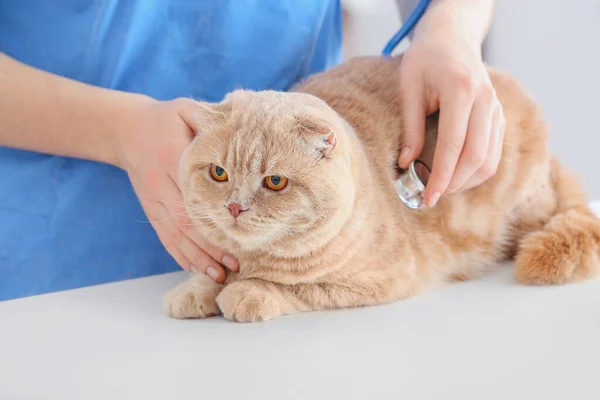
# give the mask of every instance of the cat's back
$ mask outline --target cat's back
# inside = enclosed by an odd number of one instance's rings
[[[346,95],[374,93],[378,95],[388,91],[391,82],[396,80],[397,68],[401,61],[401,57],[390,58],[374,56],[364,56],[350,59],[326,71],[313,75],[296,85],[293,90],[312,94],[326,101],[335,99],[341,95]]]
[[[398,67],[402,57],[387,58],[383,57],[369,56],[367,57],[355,57],[327,71],[314,75],[297,85],[292,90],[311,94],[323,100],[350,123],[356,129],[360,139],[370,139],[370,136],[387,130],[383,127],[374,125],[382,124],[386,125],[393,124],[389,128],[399,127],[400,121],[399,81]]]

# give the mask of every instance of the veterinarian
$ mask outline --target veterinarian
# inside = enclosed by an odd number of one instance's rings
[[[285,90],[304,77],[333,66],[341,61],[341,10],[338,0],[307,0],[295,2],[247,1],[242,4],[232,1],[106,1],[78,0],[23,2],[0,0],[0,237],[0,300],[143,276],[183,268],[222,281],[227,267],[235,271],[239,266],[235,258],[211,246],[193,230],[184,212],[177,182],[177,161],[193,135],[193,97],[216,102],[236,87]],[[406,54],[399,91],[405,100],[407,139],[400,164],[406,165],[421,151],[425,114],[441,106],[442,129],[427,199],[432,206],[440,195],[478,185],[492,174],[498,162],[502,115],[481,59],[480,47],[490,20],[493,2],[478,0],[439,0],[431,5],[415,31],[414,42]],[[410,9],[415,1],[400,2],[403,9]]]

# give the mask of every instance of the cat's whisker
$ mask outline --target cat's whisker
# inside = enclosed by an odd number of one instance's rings
[[[197,212],[191,213],[186,213],[187,215],[190,219],[201,218],[206,218],[210,217],[210,215],[202,213],[195,211]]]
[[[191,219],[189,224],[198,225],[202,223],[206,223],[210,224],[213,222],[212,219],[208,218],[204,219],[197,218],[195,219]]]
[[[268,238],[274,236],[278,233],[282,233],[293,240],[302,242],[307,245],[311,245],[307,241],[295,235],[291,232],[287,231],[283,228],[279,227],[271,227],[270,229],[272,232],[268,236]],[[274,249],[279,250],[279,249],[275,247],[275,244],[282,244],[282,239],[272,241],[268,241],[269,245]],[[281,250],[287,251],[292,250],[294,246],[294,243],[288,241],[288,246]]]
[[[187,219],[191,220],[195,220],[204,219],[208,220],[211,218],[207,216],[206,217],[200,216],[192,216],[188,215],[185,211],[180,213],[176,213],[161,219],[153,220],[155,222],[162,222],[167,221],[171,219],[175,219],[181,217],[187,217]],[[187,224],[180,224],[184,226]]]
[[[145,194],[140,194],[140,197],[143,197],[148,199],[153,200],[166,204],[177,205],[175,206],[185,207],[185,205],[181,203],[175,202],[160,198],[151,195]]]
[[[195,216],[190,216],[186,219],[189,221],[208,221],[210,222],[215,220],[211,217],[207,215],[193,215]]]
[[[298,240],[304,242],[305,244],[309,244],[307,241],[299,237],[298,236],[297,234],[293,234],[289,229],[287,230],[284,228],[279,228],[281,232],[286,234],[293,238],[294,240]]]
[[[160,202],[164,204],[168,204],[180,207],[185,209],[177,213],[171,215],[184,215],[185,213],[194,212],[210,211],[212,208],[208,206],[204,207],[200,206],[189,206],[182,203],[174,202],[163,199],[149,195],[143,194],[142,196],[146,198]]]
[[[171,219],[179,217],[183,215],[185,215],[181,213],[177,213],[164,217],[165,218],[154,219],[150,219],[143,221],[139,220],[135,220],[135,222],[148,223],[159,223],[167,221]]]
[[[188,207],[186,211],[187,215],[191,217],[198,216],[204,216],[211,215],[215,214],[213,209],[209,207],[203,208],[196,208]]]
[[[207,238],[211,236],[216,233],[219,229],[218,226],[215,225],[213,229],[204,235],[207,237]],[[230,239],[227,237],[226,241],[227,241]]]
[[[207,215],[198,215],[200,214],[191,215],[186,211],[181,211],[183,212],[174,213],[170,215],[163,218],[143,220],[134,220],[135,222],[142,223],[161,223],[173,219],[184,217],[191,221],[202,221],[212,223],[213,219]],[[192,225],[196,226],[198,224],[188,223],[181,223],[180,226],[192,226]]]

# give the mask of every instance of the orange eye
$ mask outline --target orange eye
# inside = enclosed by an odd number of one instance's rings
[[[220,182],[224,182],[228,180],[228,175],[226,171],[221,167],[217,165],[213,164],[212,164],[210,168],[210,172],[213,179],[216,181]]]
[[[285,177],[276,175],[272,175],[265,178],[265,186],[269,189],[275,191],[280,191],[286,187],[289,180]]]

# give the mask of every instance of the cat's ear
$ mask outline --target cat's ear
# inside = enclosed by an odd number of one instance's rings
[[[200,101],[192,101],[186,111],[181,114],[185,121],[192,129],[196,135],[206,132],[209,132],[226,122],[231,110],[231,103],[225,100],[219,103],[212,103]]]
[[[323,121],[317,119],[305,118],[296,118],[297,123],[296,128],[300,136],[316,149],[316,151],[324,158],[330,157],[337,147],[337,137],[335,132],[330,125]]]

